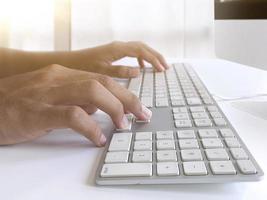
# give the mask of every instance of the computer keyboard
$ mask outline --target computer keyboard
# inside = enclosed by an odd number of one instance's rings
[[[140,98],[141,102],[146,106],[150,108],[153,113],[152,117],[150,121],[144,121],[137,119],[131,114],[128,115],[129,125],[126,129],[119,129],[115,130],[105,150],[96,173],[96,183],[100,185],[148,184],[173,184],[196,183],[220,183],[242,181],[255,181],[260,180],[263,176],[263,172],[241,139],[206,88],[192,67],[189,64],[179,63],[173,65],[163,73],[154,72],[152,68],[144,69],[142,75],[137,78],[131,79],[129,83],[128,89]]]

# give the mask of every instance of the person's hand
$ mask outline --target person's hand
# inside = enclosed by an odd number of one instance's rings
[[[83,62],[83,70],[104,74],[115,77],[124,78],[129,78],[138,76],[140,72],[140,69],[126,66],[118,65],[112,65],[113,62],[125,57],[136,57],[141,68],[145,67],[144,61],[149,63],[158,71],[163,71],[168,68],[168,66],[163,56],[158,52],[145,44],[141,42],[120,42],[116,41],[109,44],[79,51],[80,54],[82,54],[80,61]]]
[[[0,80],[0,145],[13,144],[35,139],[47,133],[52,129],[65,128],[70,128],[80,133],[93,142],[98,146],[104,146],[106,139],[99,127],[89,114],[95,112],[98,108],[104,111],[110,116],[116,127],[123,128],[127,126],[127,120],[125,116],[126,111],[132,113],[138,118],[145,120],[151,118],[151,111],[142,105],[137,97],[125,88],[117,83],[108,76],[66,68],[58,65],[51,65],[39,70],[5,78]]]

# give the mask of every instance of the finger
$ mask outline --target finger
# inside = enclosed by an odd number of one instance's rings
[[[142,105],[138,97],[131,92],[127,89],[121,85],[119,84],[111,78],[106,76],[101,75],[97,77],[97,80],[103,85],[116,97],[118,98],[123,105],[125,111],[129,111],[135,115],[138,119],[147,120],[151,119],[152,113],[149,109]]]
[[[106,138],[97,124],[83,109],[77,106],[47,106],[40,116],[42,121],[42,125],[44,130],[48,130],[62,128],[70,128],[76,131],[84,136],[98,146],[104,146],[106,142]]]
[[[152,114],[150,110],[141,104],[141,103],[137,96],[132,93],[124,87],[119,84],[111,78],[107,76],[103,75],[96,75],[95,73],[93,77],[91,73],[90,73],[82,71],[79,71],[79,73],[73,73],[73,75],[67,79],[73,81],[68,83],[69,84],[77,84],[77,80],[87,82],[89,78],[89,80],[94,79],[100,82],[114,97],[118,99],[123,107],[123,110],[129,112],[133,113],[136,117],[143,120],[147,120],[150,119]],[[87,105],[90,101],[85,98],[86,103],[80,103],[83,102],[82,98],[78,98],[85,92],[80,91],[78,90],[77,98],[76,102],[78,102],[78,105]],[[68,98],[70,98],[70,97],[69,93],[66,99],[64,94],[58,97],[56,97],[60,99],[56,101],[58,101],[61,103],[67,103]],[[46,97],[51,95],[46,90]],[[56,90],[52,93],[59,95],[61,94],[59,93],[58,94]],[[107,96],[107,99],[103,94],[102,98],[106,98],[106,101],[109,101]],[[67,91],[72,89],[67,88],[65,94],[69,92]],[[62,90],[62,88],[57,88],[57,90]],[[101,96],[101,92],[99,90],[98,95],[100,94]],[[110,104],[113,102],[109,102],[106,104]]]
[[[109,75],[110,76],[120,78],[132,78],[137,77],[140,73],[140,69],[136,67],[131,67],[119,65],[115,65],[111,66],[107,66],[99,68],[98,68],[97,72],[101,74]]]
[[[51,88],[46,91],[46,98],[48,103],[56,105],[84,105],[88,104],[93,105],[101,110],[105,112],[110,116],[117,128],[124,128],[129,125],[127,125],[127,120],[124,115],[124,109],[122,103],[109,91],[101,84],[95,80],[89,80],[85,81],[79,81]]]
[[[155,55],[161,64],[165,69],[168,69],[169,67],[164,57],[157,51],[149,46],[145,44],[143,44],[146,49],[150,51],[153,55]]]
[[[138,57],[138,59],[137,57],[138,63],[141,68],[145,68],[145,65],[143,59]]]
[[[89,114],[93,114],[94,113],[98,110],[97,107],[96,107],[93,105],[84,105],[79,107],[81,107],[81,108]]]
[[[156,56],[154,55],[148,50],[142,46],[138,44],[134,43],[126,43],[124,47],[125,56],[136,57],[146,61],[152,65],[156,70],[160,71],[164,71],[165,68],[163,67]]]

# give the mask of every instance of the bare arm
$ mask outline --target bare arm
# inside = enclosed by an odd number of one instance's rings
[[[112,66],[113,62],[127,56],[137,58],[140,66],[144,68],[144,61],[146,61],[153,65],[158,71],[162,71],[168,67],[163,57],[156,51],[150,47],[140,42],[113,42],[106,45],[74,51],[50,52],[36,52],[24,51],[12,49],[0,48],[0,78],[8,76],[22,73],[36,70],[48,65],[57,64],[71,68],[94,72],[122,78],[134,77],[139,74],[139,68],[130,68],[127,66]]]
[[[0,78],[8,76],[36,70],[48,65],[55,63],[60,64],[66,66],[74,66],[78,67],[83,64],[82,60],[86,60],[83,58],[83,51],[79,51],[45,52],[35,52],[18,50],[5,48],[0,48]]]

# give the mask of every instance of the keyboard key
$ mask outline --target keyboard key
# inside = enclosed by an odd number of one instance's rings
[[[215,106],[208,106],[207,108],[209,112],[219,111],[217,110],[219,109]]]
[[[198,112],[205,112],[205,108],[201,106],[202,107],[199,106],[195,106],[197,107],[190,107],[190,111],[193,113]]]
[[[207,170],[204,162],[202,161],[198,161],[194,162],[183,162],[183,167],[185,175],[207,175]]]
[[[175,149],[175,145],[174,140],[160,140],[155,144],[157,144],[157,148],[158,150],[162,150]]]
[[[211,161],[210,164],[211,169],[213,173],[214,174],[223,175],[232,174],[236,174],[236,171],[232,162],[230,161]]]
[[[243,174],[256,174],[257,172],[256,168],[255,167],[251,161],[249,160],[238,160],[237,163],[238,167]]]
[[[192,113],[192,117],[195,119],[209,119],[209,115],[208,117],[207,113],[203,112],[195,112],[197,113]]]
[[[134,150],[152,150],[152,141],[135,141],[134,144]]]
[[[150,121],[150,119],[145,119],[147,120],[135,118],[135,122],[138,123],[143,123],[141,124],[145,123],[149,123]]]
[[[203,103],[201,101],[200,98],[187,98],[187,103],[190,105],[199,105]]]
[[[171,102],[172,106],[182,106],[186,105],[184,100],[172,100]]]
[[[158,162],[171,161],[177,161],[177,157],[176,152],[175,150],[159,150],[161,151],[157,151],[157,160]]]
[[[186,113],[174,113],[174,119],[177,120],[189,120],[189,115]]]
[[[157,175],[162,176],[170,176],[179,175],[179,170],[178,163],[176,162],[160,162],[162,163],[157,163]]]
[[[216,138],[212,139],[202,139],[202,144],[204,148],[222,148],[223,146],[223,144],[220,139]]]
[[[173,113],[187,113],[188,112],[186,107],[176,107],[172,109],[173,111]]]
[[[139,96],[141,84],[142,78],[142,76],[139,76],[135,78],[131,78],[129,83],[128,90],[129,90],[137,96]]]
[[[173,135],[173,131],[158,131],[157,130],[156,135],[157,140],[168,139],[174,139]]]
[[[195,130],[180,130],[182,131],[177,131],[177,137],[180,139],[191,139],[196,138],[194,131]]]
[[[230,151],[234,159],[239,160],[243,160],[248,159],[248,156],[244,150],[245,149],[239,148],[231,148]]]
[[[183,96],[179,95],[176,95],[170,94],[170,97],[171,101],[176,100],[184,100]]]
[[[212,99],[208,98],[205,98],[204,96],[203,100],[205,104],[213,104],[213,103]]]
[[[222,118],[222,116],[220,112],[216,111],[214,112],[210,112],[211,116],[214,118]]]
[[[151,97],[142,97],[141,100],[142,104],[147,107],[153,107],[153,98]]]
[[[181,139],[183,140],[179,140],[179,145],[181,149],[192,149],[199,148],[199,145],[197,140],[195,139]]]
[[[229,160],[229,157],[225,149],[206,149],[205,152],[208,160],[212,160],[210,161],[217,160]]]
[[[195,92],[191,92],[193,93],[185,93],[186,98],[199,98],[199,95]]]
[[[225,138],[231,137],[235,137],[233,131],[230,129],[220,129],[221,136]]]
[[[109,147],[109,151],[129,151],[131,142],[132,134],[133,133],[114,133]]]
[[[157,99],[156,100],[156,107],[167,107],[168,105],[168,99],[166,98],[167,99],[163,98],[159,98]]]
[[[241,146],[237,139],[235,138],[225,138],[225,142],[228,147],[230,148],[241,147]]]
[[[152,163],[117,163],[113,164],[104,164],[101,173],[101,177],[125,177],[144,176],[152,176]]]
[[[181,128],[192,127],[192,124],[190,120],[175,120],[175,124],[176,128]]]
[[[215,129],[199,129],[198,131],[200,139],[201,138],[217,138],[218,136],[218,135]]]
[[[107,152],[105,160],[105,163],[127,163],[128,161],[129,152]]]
[[[225,119],[221,118],[215,118],[213,119],[216,126],[225,126],[227,123]]]
[[[212,123],[210,119],[195,119],[194,121],[196,125],[196,126],[201,127],[207,127],[212,126]]]
[[[133,155],[132,161],[135,162],[152,162],[152,151],[135,151],[134,150]]]
[[[136,140],[152,140],[152,132],[136,132],[135,139]]]
[[[194,161],[203,160],[201,152],[199,149],[190,149],[186,150],[181,150],[181,156],[183,161]]]

